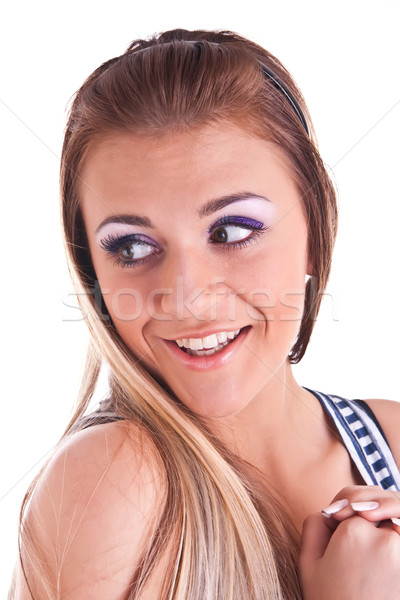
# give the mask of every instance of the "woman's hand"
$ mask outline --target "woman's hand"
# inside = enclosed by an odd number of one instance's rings
[[[332,502],[329,506],[322,510],[322,515],[328,518],[338,521],[342,521],[357,514],[368,521],[378,523],[385,520],[389,520],[393,519],[392,523],[394,528],[400,535],[400,492],[392,491],[384,491],[378,486],[363,486],[351,486],[344,488],[333,498]]]
[[[395,492],[384,492],[379,488],[371,486],[355,486],[343,489],[333,500],[332,504],[324,510],[328,513],[328,519],[321,514],[313,514],[304,521],[299,564],[300,576],[305,600],[359,600],[364,597],[373,600],[400,600],[400,526],[392,522],[391,518],[400,518],[400,494]]]

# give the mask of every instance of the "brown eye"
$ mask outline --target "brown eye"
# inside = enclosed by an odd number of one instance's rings
[[[132,244],[127,244],[121,247],[121,253],[124,258],[129,259],[133,259],[134,257],[134,249]]]
[[[211,241],[214,243],[226,243],[228,239],[228,236],[225,228],[221,227],[214,230],[211,235]]]
[[[218,225],[210,234],[209,242],[216,244],[221,244],[233,246],[236,244],[243,244],[246,240],[257,236],[258,232],[252,229],[234,224]]]
[[[154,247],[149,244],[137,242],[133,242],[131,243],[126,243],[122,245],[119,250],[121,257],[126,260],[131,261],[142,259],[148,256],[154,252]]]
[[[135,267],[143,264],[157,255],[161,253],[161,249],[159,245],[152,240],[147,238],[147,236],[141,236],[144,240],[135,235],[116,236],[110,235],[102,239],[99,244],[109,257],[113,257],[115,264],[121,267]]]

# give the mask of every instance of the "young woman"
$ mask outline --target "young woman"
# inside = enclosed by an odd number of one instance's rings
[[[134,42],[123,55],[104,63],[88,78],[74,99],[65,136],[61,169],[63,216],[67,253],[92,340],[77,410],[58,448],[28,494],[21,522],[21,561],[10,597],[21,599],[116,599],[243,600],[400,599],[400,473],[399,404],[385,401],[350,401],[301,387],[295,380],[290,366],[301,359],[306,349],[329,273],[337,220],[335,194],[317,149],[310,118],[298,88],[278,60],[258,46],[232,33],[174,30],[145,41]],[[95,413],[86,414],[102,361],[109,366],[110,394]]]

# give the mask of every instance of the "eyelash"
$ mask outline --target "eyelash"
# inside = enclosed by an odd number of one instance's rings
[[[150,260],[162,251],[153,243],[152,243],[144,236],[137,234],[132,234],[121,236],[109,235],[109,236],[101,240],[100,245],[105,252],[111,256],[115,257],[115,264],[125,268],[135,268]],[[128,244],[140,246],[141,245],[146,244],[154,248],[154,253],[145,258],[137,259],[130,261],[118,256],[118,254],[123,246]]]
[[[148,238],[139,234],[132,234],[121,236],[110,235],[99,242],[101,247],[109,255],[115,257],[115,264],[125,268],[135,268],[155,258],[162,251],[158,246],[150,242]],[[211,226],[208,231],[209,236],[219,228],[226,226],[234,226],[249,230],[252,234],[247,238],[233,242],[214,242],[209,239],[209,244],[214,244],[223,249],[238,249],[246,247],[250,244],[255,242],[269,227],[258,221],[244,217],[234,216],[236,217],[224,216]],[[118,255],[122,247],[129,244],[136,245],[141,245],[146,244],[154,248],[154,252],[147,257],[133,260],[134,261],[127,260]]]
[[[224,216],[210,227],[208,231],[209,236],[214,231],[225,226],[234,226],[239,227],[242,229],[247,229],[253,234],[243,240],[239,240],[235,242],[219,243],[210,241],[209,243],[211,243],[222,248],[233,249],[238,249],[246,247],[250,244],[255,242],[257,238],[261,236],[263,232],[267,231],[269,227],[258,221],[246,217],[236,216]]]

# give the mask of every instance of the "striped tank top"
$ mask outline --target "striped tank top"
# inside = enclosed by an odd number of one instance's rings
[[[374,414],[367,404],[361,400],[348,400],[338,396],[325,394],[320,392],[305,388],[315,396],[328,414],[349,454],[360,474],[367,485],[379,485],[382,489],[392,491],[400,491],[400,474],[385,436]]]

